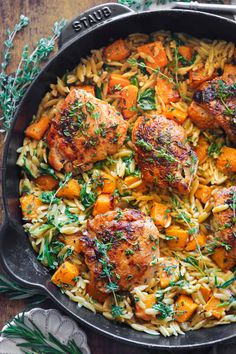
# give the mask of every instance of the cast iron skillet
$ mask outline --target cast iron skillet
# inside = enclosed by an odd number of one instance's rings
[[[198,37],[219,38],[229,41],[235,41],[236,23],[217,16],[198,12],[177,10],[168,10],[136,14],[126,7],[116,4],[104,4],[87,11],[67,26],[60,38],[60,49],[57,55],[49,62],[29,88],[16,114],[5,145],[2,175],[3,199],[5,218],[0,234],[0,258],[5,270],[19,282],[28,287],[38,288],[39,292],[44,292],[63,310],[82,323],[113,338],[145,347],[162,348],[171,349],[197,347],[211,345],[232,338],[236,335],[236,324],[188,332],[184,335],[168,338],[152,336],[147,334],[138,332],[126,326],[109,321],[99,314],[95,314],[84,308],[78,308],[77,304],[71,301],[54,285],[50,281],[50,276],[47,269],[37,261],[36,256],[23,229],[18,197],[18,188],[20,172],[16,165],[17,155],[16,151],[22,144],[25,130],[37,108],[42,98],[49,88],[50,83],[56,82],[56,77],[61,76],[68,70],[73,69],[82,57],[88,54],[91,48],[99,48],[107,44],[109,40],[124,37],[131,33],[138,32],[151,32],[161,29],[188,33]]]

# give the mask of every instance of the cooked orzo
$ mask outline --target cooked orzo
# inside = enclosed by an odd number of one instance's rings
[[[51,85],[26,131],[17,163],[22,169],[22,178],[20,182],[20,201],[25,229],[39,260],[49,269],[53,282],[72,300],[94,312],[101,312],[106,318],[130,325],[133,329],[155,335],[161,334],[165,336],[182,334],[187,331],[236,321],[236,286],[234,268],[236,264],[236,150],[233,146],[236,141],[236,51],[234,43],[196,39],[187,35],[159,32],[148,35],[139,33],[130,35],[127,39],[120,39],[80,60],[78,66]]]

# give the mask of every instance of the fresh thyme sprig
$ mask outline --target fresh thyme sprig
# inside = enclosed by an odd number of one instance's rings
[[[40,293],[38,289],[29,289],[20,285],[17,283],[11,280],[7,277],[3,275],[0,275],[0,294],[7,294],[11,300],[30,299],[30,303],[35,305],[41,303],[47,299],[47,295],[41,294]]]
[[[35,353],[42,354],[63,354],[67,353],[74,354],[82,354],[81,349],[77,345],[74,340],[69,340],[66,344],[62,344],[55,336],[50,333],[46,336],[42,332],[29,318],[26,324],[24,313],[14,318],[14,320],[8,324],[4,331],[0,332],[6,337],[12,339],[17,338],[21,338],[23,342],[16,344],[24,353],[31,354]]]
[[[126,61],[130,64],[130,65],[134,67],[138,67],[148,69],[152,71],[153,73],[158,75],[165,79],[169,82],[175,84],[174,80],[163,73],[161,72],[159,67],[155,68],[155,69],[147,65],[142,61],[138,61],[138,60],[134,58],[131,58]]]
[[[26,16],[22,15],[21,14],[19,21],[19,23],[17,23],[12,31],[9,30],[9,28],[6,32],[8,37],[7,38],[4,43],[5,49],[5,50],[3,53],[3,62],[1,63],[2,73],[4,73],[9,63],[11,58],[10,53],[10,51],[13,47],[13,42],[16,34],[29,24],[29,20]]]
[[[27,88],[37,75],[40,70],[41,63],[45,61],[53,50],[55,46],[55,43],[67,21],[63,20],[55,23],[52,30],[53,35],[46,38],[42,38],[38,41],[34,50],[30,55],[29,50],[29,46],[25,45],[23,48],[21,58],[15,73],[7,75],[6,70],[10,62],[11,56],[10,52],[14,47],[13,42],[16,34],[29,24],[29,19],[21,14],[19,22],[14,27],[13,31],[7,30],[7,38],[5,42],[5,49],[3,53],[3,61],[1,65],[0,80],[0,108],[2,116],[0,118],[3,123],[2,128],[0,132],[5,132],[9,129],[15,112]]]

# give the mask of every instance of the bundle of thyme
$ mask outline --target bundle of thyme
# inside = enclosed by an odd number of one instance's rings
[[[28,87],[40,71],[41,63],[45,61],[53,50],[57,39],[66,23],[66,21],[62,20],[55,23],[52,30],[53,34],[47,38],[41,38],[37,43],[32,53],[29,52],[29,46],[25,45],[22,50],[21,59],[14,74],[8,74],[7,69],[10,63],[11,57],[11,52],[14,47],[14,41],[16,34],[29,24],[29,19],[23,15],[21,15],[18,23],[14,26],[13,30],[7,30],[7,38],[4,43],[3,58],[3,62],[1,63],[0,82],[0,106],[2,126],[1,127],[0,132],[5,132],[9,129],[15,112],[20,102]]]

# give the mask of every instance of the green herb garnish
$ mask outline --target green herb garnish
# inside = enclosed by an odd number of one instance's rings
[[[149,88],[143,92],[139,95],[138,102],[140,108],[144,110],[154,110],[156,109],[155,96],[155,90],[150,88]]]
[[[171,305],[166,305],[165,303],[161,302],[158,303],[153,305],[153,309],[154,309],[160,312],[159,313],[157,316],[158,318],[162,320],[167,318],[168,317],[173,315],[173,309]]]
[[[219,288],[224,289],[228,287],[235,281],[236,281],[236,273],[232,278],[225,282],[221,284],[217,284],[217,286],[215,287]]]
[[[80,198],[81,202],[85,208],[88,208],[94,204],[96,200],[96,194],[92,191],[87,192],[87,189],[86,184],[84,184],[81,189],[80,194]]]
[[[58,203],[62,200],[60,198],[56,198],[55,196],[55,192],[54,191],[50,191],[48,192],[42,192],[42,193],[39,197],[39,198],[43,203],[48,204],[60,204]]]
[[[184,262],[185,262],[191,265],[196,269],[203,275],[205,275],[205,274],[201,268],[200,268],[198,260],[194,257],[190,256],[188,258],[187,256],[184,260]]]
[[[123,316],[123,308],[121,306],[117,305],[115,305],[113,304],[111,309],[111,313],[114,319],[115,318],[120,317],[122,314]]]

